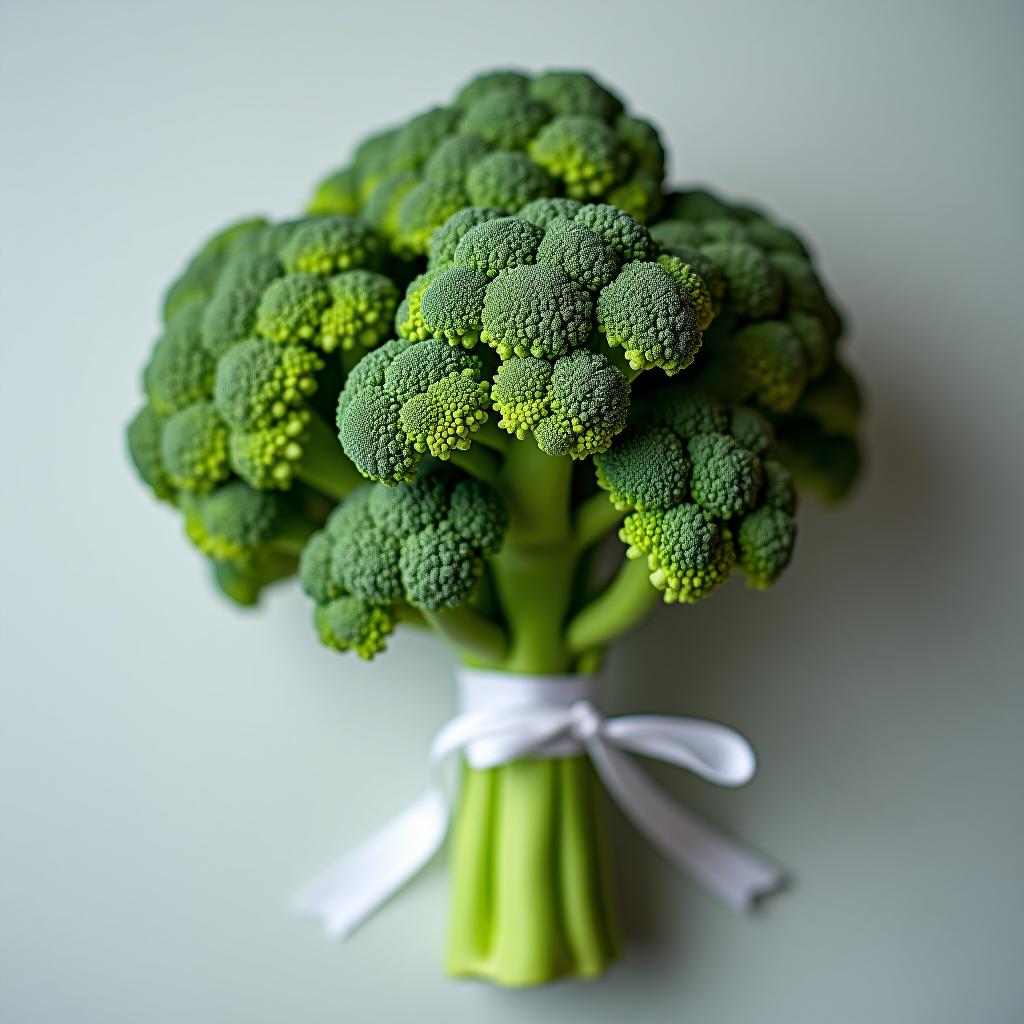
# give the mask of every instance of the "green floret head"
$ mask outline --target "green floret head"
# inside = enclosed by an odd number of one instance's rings
[[[400,544],[398,538],[389,535],[378,526],[370,525],[335,538],[331,569],[332,578],[336,580],[344,591],[375,604],[389,604],[401,599],[403,590],[399,570]]]
[[[615,130],[619,138],[628,148],[638,165],[653,179],[661,180],[665,172],[665,153],[657,130],[647,121],[622,114],[615,120]]]
[[[498,275],[488,286],[485,298],[481,339],[496,349],[503,359],[514,355],[556,358],[587,341],[593,329],[594,305],[588,293],[565,273],[549,266],[540,264],[515,267]]]
[[[352,165],[358,179],[360,196],[364,200],[368,197],[386,175],[394,169],[392,165],[392,152],[398,129],[392,128],[372,135],[364,139],[356,148],[353,155]]]
[[[485,73],[475,77],[462,87],[455,99],[454,104],[457,108],[465,110],[471,107],[487,95],[493,92],[517,91],[524,94],[528,92],[530,80],[526,74],[515,70],[498,70]]]
[[[787,468],[781,463],[773,459],[763,459],[762,464],[764,482],[762,502],[765,506],[779,510],[791,516],[795,513],[797,501],[797,495],[792,476]]]
[[[546,105],[532,98],[520,88],[494,89],[466,108],[459,130],[463,133],[479,137],[500,150],[522,150],[551,117],[551,112]]]
[[[423,293],[420,300],[421,319],[428,335],[470,348],[475,345],[480,336],[485,295],[489,280],[486,274],[469,266],[451,266],[438,273]]]
[[[260,253],[239,255],[228,263],[215,290],[203,312],[201,322],[201,337],[203,346],[216,358],[238,342],[255,334],[257,314],[264,291],[283,271],[276,257]]]
[[[407,347],[392,360],[384,371],[384,387],[401,402],[426,391],[432,384],[442,381],[451,375],[467,374],[478,379],[481,369],[480,361],[475,355],[450,346],[439,340],[430,340]]]
[[[405,197],[420,183],[420,176],[413,170],[399,170],[385,175],[367,199],[362,211],[362,217],[377,230],[389,238],[393,238],[398,231],[398,214]]]
[[[657,394],[650,408],[650,416],[655,422],[666,426],[684,440],[700,434],[721,433],[727,432],[729,424],[728,410],[723,403],[711,395],[674,388],[666,388]]]
[[[476,226],[494,219],[507,216],[505,211],[496,207],[470,206],[462,209],[451,217],[435,231],[430,240],[429,261],[432,269],[453,263],[456,251],[464,235]]]
[[[692,466],[691,495],[696,502],[716,518],[727,519],[753,508],[763,480],[760,460],[750,451],[742,447],[730,436],[719,434],[701,434],[689,440],[688,451]]]
[[[720,270],[726,282],[728,308],[741,317],[756,320],[771,316],[779,309],[782,298],[781,277],[761,250],[748,242],[716,241],[701,245],[701,250]]]
[[[448,139],[441,143],[427,162],[423,170],[423,177],[428,180],[463,189],[468,168],[493,150],[491,144],[478,134],[461,134]]]
[[[249,339],[232,347],[218,362],[213,392],[217,411],[230,427],[249,429],[284,427],[289,433],[298,431],[297,423],[305,423],[300,414],[305,407],[305,400],[316,391],[316,375],[323,367],[323,362],[316,353],[301,346],[280,345],[261,339]]]
[[[630,156],[613,129],[602,121],[592,117],[576,115],[559,116],[542,128],[530,145],[529,152],[534,161],[563,183],[567,195],[581,200],[603,195],[613,185],[625,177],[629,170]]]
[[[821,319],[816,315],[796,310],[786,316],[785,321],[801,343],[804,353],[808,376],[813,379],[824,373],[829,366],[832,356],[832,349],[827,331]]]
[[[361,203],[359,187],[359,175],[354,167],[348,166],[334,172],[317,185],[307,208],[309,213],[314,215],[339,214],[352,216],[359,212]]]
[[[400,563],[402,581],[407,600],[416,607],[431,611],[461,605],[470,597],[483,570],[483,561],[479,552],[452,524],[445,522],[438,526],[429,526],[406,539],[402,545]]]
[[[716,523],[712,517],[698,505],[684,503],[665,512],[637,512],[627,517],[620,532],[621,539],[628,545],[627,556],[633,558],[646,554],[651,573],[651,583],[662,592],[666,603],[682,602],[693,603],[708,595],[713,589],[727,579],[735,560],[735,548],[730,531]]]
[[[856,435],[863,408],[863,402],[857,382],[841,362],[834,361],[825,374],[812,383],[802,395],[796,410],[798,415],[813,418],[827,433],[852,436]]]
[[[240,606],[249,607],[257,605],[263,590],[269,585],[294,574],[296,570],[296,560],[294,555],[272,551],[258,553],[245,566],[229,561],[211,560],[213,582],[223,595]]]
[[[486,382],[478,382],[470,370],[452,374],[431,384],[425,392],[411,396],[401,407],[400,418],[407,437],[418,452],[430,454],[442,460],[449,459],[454,450],[465,450],[470,446],[472,434],[486,421],[489,387]]]
[[[752,407],[739,405],[731,408],[728,433],[743,447],[759,456],[765,455],[774,442],[774,431],[770,423],[764,415]]]
[[[815,420],[802,417],[781,428],[776,448],[778,457],[792,473],[800,488],[813,491],[823,500],[830,503],[838,502],[847,496],[860,473],[862,458],[857,440],[852,437],[827,433]]]
[[[458,266],[473,268],[489,277],[495,276],[499,271],[535,262],[544,234],[542,230],[528,221],[515,217],[503,217],[487,220],[469,229],[462,237],[453,255],[453,261]]]
[[[572,220],[583,205],[580,201],[561,197],[545,198],[531,201],[521,208],[515,216],[531,222],[541,229],[545,229],[555,220],[561,218]]]
[[[622,110],[622,101],[587,73],[575,71],[548,71],[533,79],[529,85],[530,93],[558,115],[587,115],[607,121],[613,120]]]
[[[631,176],[608,191],[607,198],[609,203],[621,209],[638,220],[646,222],[656,215],[662,203],[661,176],[655,176],[642,167],[635,169]]]
[[[187,536],[200,551],[212,558],[246,565],[262,549],[272,542],[286,520],[287,506],[284,497],[273,492],[256,490],[237,479],[209,494],[192,497],[185,507],[185,527]]]
[[[312,218],[296,229],[282,249],[280,254],[283,265],[289,273],[328,275],[361,267],[375,267],[380,261],[382,249],[380,238],[369,224],[357,218],[340,214]]]
[[[684,444],[670,429],[657,426],[646,426],[635,430],[616,442],[607,452],[594,456],[598,484],[610,493],[610,500],[620,509],[632,508],[638,511],[665,510],[688,500],[691,466]]]
[[[775,412],[785,412],[793,408],[804,388],[807,376],[805,352],[798,337],[786,323],[781,321],[763,321],[743,328],[726,340],[723,350],[723,357],[730,377],[729,386],[735,390],[735,397],[742,399],[752,398],[768,410]]]
[[[548,389],[553,371],[553,364],[546,359],[513,356],[502,363],[498,368],[491,387],[491,396],[493,407],[500,415],[498,427],[522,440],[550,413]]]
[[[395,319],[395,329],[400,338],[410,341],[422,341],[432,335],[423,318],[422,309],[422,297],[438,274],[436,268],[417,275],[407,286],[405,297],[397,309]]]
[[[195,302],[176,314],[155,346],[144,372],[144,387],[150,403],[159,414],[166,416],[184,407],[209,396],[215,371],[215,360],[202,344],[200,327],[202,314],[202,303]]]
[[[536,262],[558,268],[590,292],[597,292],[611,281],[619,271],[620,262],[617,254],[603,239],[583,225],[565,218],[558,218],[550,221],[536,251]]]
[[[340,596],[343,592],[339,582],[333,575],[333,559],[335,540],[327,531],[319,531],[311,536],[304,546],[300,556],[298,571],[299,581],[304,592],[318,604],[324,604]]]
[[[788,308],[819,316],[831,341],[840,333],[839,317],[829,300],[822,284],[808,258],[792,252],[772,252],[768,257],[771,265],[782,280]]]
[[[405,486],[393,488],[370,488],[367,508],[373,522],[388,534],[400,540],[404,540],[430,526],[437,526],[448,517],[449,505],[449,478],[440,471],[422,473]]]
[[[669,219],[657,223],[651,226],[650,233],[653,238],[664,251],[672,253],[677,249],[696,249],[711,240],[701,225],[689,221]]]
[[[780,252],[791,253],[806,259],[809,255],[805,246],[795,233],[788,229],[772,222],[760,215],[754,215],[745,220],[744,227],[750,239],[761,248],[771,253]]]
[[[390,278],[376,272],[365,270],[355,270],[336,275],[328,280],[330,303],[321,316],[319,346],[327,353],[335,349],[371,348],[380,343],[390,332],[399,300],[398,288]]]
[[[326,646],[341,652],[352,651],[365,660],[369,660],[386,649],[386,637],[394,631],[394,620],[392,612],[384,606],[372,604],[352,595],[344,595],[325,604],[317,605],[314,614],[314,624],[321,642]]]
[[[508,523],[508,517],[505,507],[498,494],[493,488],[477,480],[468,478],[459,481],[452,489],[450,498],[449,515],[450,526],[476,549],[487,555],[493,554],[500,549]]]
[[[519,208],[531,201],[549,195],[556,191],[555,183],[545,170],[523,153],[495,152],[484,157],[471,167],[466,178],[466,189],[470,201],[475,205],[497,207],[510,210]]]
[[[732,209],[707,190],[696,189],[674,193],[670,196],[668,214],[674,219],[697,222],[719,219],[730,219],[733,215]]]
[[[450,217],[468,204],[467,196],[460,187],[432,181],[423,181],[411,189],[404,197],[397,211],[394,245],[398,252],[407,256],[426,254],[429,248],[432,235]]]
[[[776,508],[762,507],[747,515],[740,524],[737,536],[739,552],[739,565],[746,575],[748,585],[760,589],[766,588],[774,583],[790,563],[796,536],[796,522],[790,515]]]
[[[227,255],[246,235],[257,232],[267,223],[261,218],[253,218],[230,224],[213,235],[191,259],[184,271],[171,285],[166,293],[163,305],[163,318],[168,323],[181,310],[197,300],[205,301],[211,294],[217,282]]]
[[[128,425],[127,436],[129,455],[141,479],[159,500],[170,501],[174,499],[174,491],[161,455],[161,443],[163,428],[163,420],[153,407],[147,404],[141,408]]]
[[[387,369],[397,356],[409,348],[412,342],[404,339],[392,339],[363,356],[347,376],[344,388],[339,396],[337,410],[339,418],[353,396],[365,386],[371,385],[380,388],[384,387],[384,376]],[[350,498],[347,504],[352,504]]]
[[[172,415],[164,424],[161,441],[161,458],[172,486],[183,490],[206,493],[229,476],[228,453],[228,429],[211,402],[203,400],[185,408]]]
[[[541,450],[550,455],[568,455],[576,460],[608,450],[614,437],[625,428],[630,402],[630,385],[621,371],[610,363],[604,355],[581,348],[555,361],[548,389],[548,406],[551,414],[540,421],[533,432]]]
[[[625,262],[650,259],[654,251],[654,243],[647,228],[624,210],[608,204],[588,204],[578,210],[572,219],[588,228],[603,239],[621,258]]]
[[[362,475],[370,479],[392,484],[410,480],[415,477],[419,456],[406,434],[400,418],[401,403],[381,387],[367,384],[352,393],[344,403],[339,402],[338,425],[340,442],[345,453]],[[342,397],[350,390],[348,384]]]
[[[702,342],[699,317],[685,292],[668,272],[656,263],[635,262],[626,264],[616,278],[601,291],[597,307],[597,323],[610,345],[621,346],[630,365],[637,370],[659,367],[671,375],[687,367],[693,360]]]
[[[700,273],[692,266],[676,256],[662,254],[657,260],[658,265],[669,273],[686,294],[697,315],[700,331],[706,330],[712,321],[715,313],[714,304],[710,290]]]
[[[319,343],[321,319],[331,300],[327,283],[320,277],[307,273],[294,273],[273,281],[264,292],[256,312],[256,330],[259,335],[273,342],[292,344],[300,342]]]
[[[437,107],[429,110],[413,118],[395,132],[390,144],[388,158],[392,169],[397,170],[411,169],[415,170],[422,167],[440,144],[457,130],[460,114],[455,110]]]

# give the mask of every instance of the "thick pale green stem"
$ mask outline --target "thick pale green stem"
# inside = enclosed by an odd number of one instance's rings
[[[475,443],[467,450],[454,450],[451,455],[451,462],[468,474],[489,484],[496,484],[499,478],[501,464],[500,459],[495,453]]]
[[[574,525],[575,539],[577,550],[582,551],[593,544],[614,527],[618,525],[626,515],[626,511],[616,508],[605,491],[600,491],[581,503],[577,509]]]
[[[495,665],[501,662],[507,649],[507,637],[503,629],[489,619],[474,612],[466,606],[456,608],[422,612],[423,618],[431,628],[454,647],[466,660],[483,665]]]
[[[539,985],[563,975],[595,977],[618,955],[618,937],[612,914],[600,791],[592,768],[586,758],[574,757],[554,760],[521,761],[481,771],[466,768],[452,844],[453,906],[447,969],[453,975],[481,977],[504,986]]]
[[[604,645],[639,622],[657,603],[661,594],[650,582],[647,561],[642,558],[625,562],[610,583],[597,597],[578,612],[569,623],[566,632],[567,644],[573,655],[579,655]]]
[[[308,426],[308,439],[303,445],[303,452],[296,469],[296,477],[327,496],[340,500],[365,481],[343,451],[336,433],[314,413]]]

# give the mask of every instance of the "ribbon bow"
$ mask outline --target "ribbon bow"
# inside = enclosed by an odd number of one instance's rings
[[[426,793],[300,893],[293,903],[297,912],[321,918],[329,935],[347,937],[431,860],[443,844],[450,824],[452,802],[443,769],[453,755],[462,751],[472,768],[485,769],[523,758],[565,757],[586,753],[607,790],[627,817],[668,859],[735,910],[746,910],[755,899],[778,889],[783,879],[778,867],[742,847],[680,806],[629,755],[639,754],[682,767],[717,785],[736,787],[752,779],[757,761],[749,743],[735,730],[706,720],[658,715],[631,715],[606,719],[597,705],[601,683],[597,677],[516,676],[500,673],[464,670],[459,676],[462,712],[443,726],[432,743],[430,759],[436,780]]]

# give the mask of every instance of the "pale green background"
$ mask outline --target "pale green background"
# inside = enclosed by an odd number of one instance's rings
[[[488,3],[91,3],[6,0],[0,12],[2,375],[2,712],[0,716],[0,1019],[11,1024],[321,1024],[364,1021],[686,1021],[704,1024],[1007,1024],[1024,1019],[1022,967],[1021,623],[1022,13],[1020,4]],[[227,609],[208,587],[172,516],[145,497],[124,464],[120,432],[136,401],[136,371],[155,332],[157,294],[196,240],[223,219],[256,209],[288,213],[363,132],[443,98],[481,65],[586,65],[599,70],[666,130],[675,175],[757,198],[810,235],[854,326],[849,351],[870,392],[870,472],[854,500],[839,513],[806,507],[795,570],[768,596],[732,586],[701,607],[662,614],[619,646],[612,661],[618,707],[715,716],[746,731],[763,759],[757,783],[733,794],[673,775],[676,792],[792,868],[796,886],[751,920],[733,917],[672,872],[617,815],[613,821],[629,958],[602,981],[513,994],[444,979],[439,968],[445,917],[445,870],[439,863],[349,945],[331,945],[283,909],[292,889],[418,792],[429,735],[450,711],[449,656],[425,639],[402,637],[372,669],[317,648],[302,596],[288,588],[251,617]]]

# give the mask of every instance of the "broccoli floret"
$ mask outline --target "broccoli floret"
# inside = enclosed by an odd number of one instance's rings
[[[812,379],[820,376],[828,368],[832,355],[830,342],[823,323],[817,316],[799,311],[793,311],[786,316],[785,321],[798,339],[803,349],[808,377]]]
[[[665,427],[649,426],[635,430],[619,439],[609,451],[594,458],[598,485],[610,492],[610,498],[617,508],[641,511],[665,510],[682,503],[689,497],[691,465],[684,445],[677,435]]]
[[[175,492],[161,454],[163,425],[163,420],[153,407],[147,404],[141,408],[131,421],[127,429],[127,438],[130,457],[140,477],[158,499],[165,501],[173,501]]]
[[[548,71],[535,78],[529,85],[530,93],[557,114],[566,115],[588,115],[608,121],[616,117],[622,110],[622,101],[587,73],[573,71]]]
[[[357,347],[372,348],[389,335],[399,300],[398,288],[391,279],[373,271],[354,270],[329,278],[328,285],[331,303],[322,313],[318,343],[323,350],[329,352],[338,347],[348,350]]]
[[[311,273],[295,273],[273,281],[263,293],[256,314],[256,332],[263,337],[274,342],[289,344],[303,342],[320,343],[321,318],[331,302],[331,295],[325,280]]]
[[[472,434],[487,420],[488,383],[481,381],[481,365],[475,357],[440,341],[433,340],[409,346],[385,367],[382,386],[350,378],[339,402],[338,426],[343,449],[364,476],[389,483],[413,479],[420,454],[427,453],[446,461],[454,451],[469,448]]]
[[[459,109],[468,109],[490,93],[516,91],[524,94],[528,92],[530,79],[525,73],[513,70],[495,70],[475,77],[462,87],[455,99],[454,104]]]
[[[557,358],[588,339],[593,327],[594,305],[588,293],[565,273],[547,265],[527,265],[513,268],[495,278],[487,288],[482,315],[483,330],[480,338],[496,349],[502,357],[531,354],[538,357]]]
[[[670,375],[686,368],[693,360],[701,344],[700,319],[688,296],[671,274],[656,263],[633,262],[626,265],[615,279],[602,290],[597,307],[597,324],[611,346],[623,346],[625,357],[634,369],[661,368]]]
[[[755,320],[769,317],[778,311],[782,297],[781,277],[760,249],[749,243],[740,241],[713,241],[701,246],[701,251],[720,269],[726,282],[728,307],[739,316]]]
[[[359,175],[354,167],[348,166],[334,172],[320,182],[317,186],[307,208],[309,213],[315,215],[333,214],[354,215],[360,212],[361,200],[359,185]]]
[[[420,297],[420,314],[427,334],[472,348],[480,338],[485,294],[489,281],[485,273],[467,266],[454,266],[443,271],[432,280]]]
[[[620,139],[625,143],[640,168],[647,173],[650,179],[660,183],[665,171],[665,152],[656,129],[647,121],[622,114],[615,121],[615,130]]]
[[[651,573],[651,583],[660,590],[666,603],[682,602],[692,603],[708,595],[712,589],[726,580],[737,557],[731,532],[715,522],[708,512],[696,504],[681,504],[666,511],[636,512],[626,518],[619,536],[628,545],[627,557],[636,558],[646,555]]]
[[[497,426],[523,440],[550,411],[548,391],[553,371],[553,364],[547,360],[528,356],[509,358],[498,367],[491,390],[493,406],[500,416]]]
[[[451,490],[449,509],[449,521],[453,529],[475,548],[485,555],[495,554],[500,548],[508,526],[507,512],[496,491],[474,479],[462,479]]]
[[[203,346],[216,358],[236,343],[252,336],[256,327],[257,314],[263,294],[267,287],[284,272],[276,257],[261,253],[244,253],[233,258],[227,265],[202,315],[200,331]]]
[[[787,468],[781,463],[773,459],[763,459],[762,468],[764,480],[763,504],[771,508],[780,510],[790,516],[794,514],[796,509],[797,497],[792,476]]]
[[[766,588],[775,582],[790,562],[796,535],[796,524],[790,515],[776,508],[762,507],[747,515],[740,524],[737,536],[739,552],[739,565],[746,575],[748,585],[760,589]]]
[[[426,610],[435,611],[443,607],[457,607],[469,598],[482,572],[483,562],[478,550],[447,522],[437,526],[429,526],[408,538],[402,545],[400,563],[402,584],[411,604]]]
[[[815,491],[825,502],[834,503],[846,497],[855,483],[861,469],[861,453],[856,439],[849,436],[829,434],[813,419],[802,417],[780,426],[776,450],[778,457],[791,472],[800,488]]]
[[[729,423],[729,415],[726,406],[716,398],[707,394],[674,388],[666,388],[659,392],[641,414],[653,422],[669,427],[676,435],[685,440],[700,434],[726,433]]]
[[[806,355],[799,339],[789,326],[783,321],[763,321],[743,328],[722,342],[715,351],[715,363],[712,368],[712,379],[720,384],[726,395],[742,400],[752,399],[772,412],[785,412],[793,408],[802,393],[807,377]]]
[[[702,434],[691,438],[687,446],[692,466],[691,491],[693,499],[716,518],[727,519],[753,508],[762,483],[761,461],[750,451],[742,447],[731,437],[721,434]]]
[[[606,204],[593,204],[581,207],[574,216],[574,220],[588,228],[600,237],[626,262],[651,259],[654,251],[654,243],[646,227],[625,211],[614,206]]]
[[[472,166],[466,177],[466,192],[474,205],[499,207],[505,209],[518,209],[533,200],[552,195],[556,190],[555,183],[548,173],[524,154],[511,152],[494,152],[484,157]]]
[[[452,216],[434,232],[431,238],[429,255],[431,268],[442,267],[453,262],[458,247],[465,234],[475,227],[488,221],[506,216],[505,211],[496,207],[471,206],[463,209]]]
[[[230,561],[211,560],[214,582],[222,594],[240,606],[249,607],[256,605],[264,589],[271,584],[294,574],[297,567],[296,557],[291,554],[268,551],[255,556],[244,566]]]
[[[490,90],[476,102],[466,108],[459,131],[480,137],[500,150],[523,150],[551,117],[550,109],[518,88]]]
[[[380,181],[367,200],[362,212],[363,218],[381,233],[392,240],[397,233],[399,211],[405,198],[420,182],[419,174],[410,170],[399,170],[386,175]]]
[[[210,395],[215,371],[215,359],[203,345],[200,327],[203,310],[202,303],[194,302],[175,315],[156,344],[144,372],[144,385],[147,396],[154,409],[163,416],[167,416]]]
[[[535,253],[536,262],[553,266],[561,270],[587,290],[593,292],[599,291],[613,279],[619,271],[620,261],[614,250],[589,228],[565,218],[557,218],[549,222]]]
[[[228,463],[228,428],[217,412],[212,402],[202,401],[186,407],[169,417],[163,427],[160,445],[161,460],[173,487],[203,493],[211,490],[231,473]]]
[[[438,275],[438,270],[429,270],[414,277],[407,287],[405,297],[397,309],[395,319],[395,329],[400,338],[410,341],[422,341],[432,335],[423,318],[422,309],[422,297]]]
[[[457,130],[460,115],[457,111],[445,108],[437,107],[416,116],[396,131],[390,143],[388,157],[391,169],[417,169],[423,166],[437,147]]]
[[[345,595],[315,608],[314,623],[321,642],[326,646],[341,652],[351,650],[361,658],[369,660],[385,649],[387,637],[394,631],[394,617],[387,607],[372,604],[352,595]]]
[[[543,128],[530,145],[530,156],[555,178],[563,182],[566,194],[572,198],[585,199],[600,197],[610,188],[625,177],[630,168],[630,154],[612,128],[597,118],[582,116],[559,116]]]
[[[538,248],[545,237],[545,232],[528,221],[515,217],[501,217],[487,220],[469,229],[462,237],[453,255],[455,266],[469,267],[492,278],[500,271],[535,262]]]
[[[670,255],[660,255],[657,260],[657,264],[671,275],[685,293],[698,317],[698,323],[701,331],[706,330],[712,321],[715,313],[715,308],[711,293],[706,282],[695,268],[678,257]]]
[[[819,423],[825,432],[832,434],[855,436],[859,423],[862,410],[862,400],[857,382],[841,362],[834,362],[826,374],[812,383],[802,395],[795,411],[797,415],[810,417]]]
[[[731,408],[728,433],[743,447],[759,456],[765,455],[774,442],[774,431],[768,419],[757,410],[749,406],[738,405]],[[710,428],[708,432],[721,432],[721,429]]]
[[[542,229],[546,229],[556,218],[572,219],[583,205],[580,201],[560,197],[536,199],[528,203],[518,211],[517,216],[534,224]]]
[[[423,176],[427,180],[463,189],[468,168],[492,151],[493,146],[480,135],[474,134],[464,134],[452,137],[440,144],[423,169]]]
[[[469,204],[467,197],[461,188],[433,181],[423,181],[411,189],[403,198],[396,215],[394,245],[399,254],[413,256],[427,253],[433,233],[453,215]]]
[[[381,254],[381,241],[370,225],[354,217],[339,214],[312,218],[296,229],[279,254],[286,271],[291,274],[327,275],[351,269],[378,266]]]

